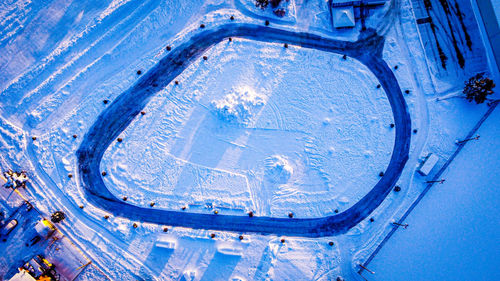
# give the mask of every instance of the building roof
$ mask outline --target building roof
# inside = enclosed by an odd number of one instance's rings
[[[357,2],[359,2],[359,0],[331,0],[332,3],[336,4],[340,3],[351,4],[352,6],[352,3]]]
[[[36,281],[28,272],[23,269],[24,270],[21,270],[10,279],[7,281]]]
[[[44,238],[48,237],[51,232],[53,231],[53,227],[51,223],[47,220],[45,219],[44,218],[35,225],[35,229],[39,235],[40,235]]]
[[[351,6],[347,6],[349,7],[338,7],[332,8],[333,24],[335,28],[350,27],[354,27],[355,25],[355,21],[353,7]]]
[[[488,59],[488,63],[494,79],[500,79],[500,18],[497,16],[500,15],[500,7],[498,7],[500,0],[483,1],[474,1],[472,6],[477,19],[482,40],[485,47]]]

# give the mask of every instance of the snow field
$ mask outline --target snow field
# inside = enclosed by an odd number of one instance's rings
[[[53,2],[45,8],[36,2],[22,4],[11,12],[0,9],[0,17],[7,19],[1,25],[0,48],[0,66],[4,66],[1,82],[1,167],[29,167],[37,184],[30,193],[45,212],[64,208],[73,227],[64,229],[90,253],[96,264],[105,265],[105,272],[117,280],[193,278],[197,280],[232,279],[250,280],[263,279],[284,280],[291,276],[331,281],[339,275],[348,276],[358,263],[364,261],[390,228],[389,224],[409,205],[423,187],[425,179],[412,173],[424,156],[431,151],[444,159],[454,150],[454,140],[465,134],[485,110],[455,98],[438,102],[434,99],[456,93],[457,77],[443,83],[422,67],[425,58],[422,50],[416,47],[419,39],[408,1],[403,1],[400,20],[390,24],[404,29],[387,33],[384,57],[391,67],[399,66],[394,72],[403,90],[410,89],[407,101],[417,133],[412,138],[412,154],[400,181],[402,192],[392,193],[372,215],[374,222],[365,220],[341,237],[316,239],[288,238],[284,244],[275,236],[246,235],[239,241],[238,234],[169,227],[168,233],[162,233],[162,227],[113,217],[104,220],[106,213],[87,203],[79,185],[74,153],[83,135],[105,107],[103,99],[112,100],[137,81],[137,70],[148,71],[165,53],[166,44],[174,47],[198,32],[200,22],[210,27],[225,22],[234,14],[237,22],[263,23],[263,18],[250,19],[256,12],[247,1],[237,1],[242,14],[225,1],[193,3],[115,1],[107,7],[88,2],[81,13],[76,3]],[[222,214],[242,214],[252,209],[259,215],[284,217],[291,211],[300,218],[331,215],[356,203],[379,179],[378,172],[385,170],[393,145],[392,114],[382,89],[376,89],[377,81],[363,65],[349,58],[345,61],[337,55],[276,44],[259,43],[235,38],[232,43],[224,42],[207,51],[207,61],[201,59],[178,77],[179,85],[170,85],[155,97],[122,135],[123,142],[110,145],[101,165],[106,184],[117,197],[128,196],[128,203],[177,210],[187,205],[187,212],[212,212],[215,208]],[[326,2],[290,1],[293,13],[281,23],[270,21],[275,27],[316,32],[353,41],[357,38],[358,30],[330,31]],[[165,235],[177,243],[174,250],[156,246],[156,241]],[[381,13],[374,13],[367,21],[368,27],[376,25]],[[61,34],[43,34],[44,30],[52,28]],[[56,10],[50,18],[43,15]],[[81,280],[93,280],[90,274]],[[268,10],[263,17],[273,17]]]
[[[141,256],[137,254],[144,248],[145,235],[158,232],[158,226],[148,226],[140,223],[137,229],[131,229],[131,222],[118,218],[103,219],[105,213],[90,205],[86,204],[81,192],[72,180],[68,179],[67,173],[71,172],[75,173],[74,162],[71,151],[75,151],[79,144],[80,138],[94,120],[98,113],[106,106],[101,103],[103,99],[111,100],[135,80],[135,66],[129,66],[122,69],[100,86],[98,91],[91,91],[83,98],[80,94],[71,92],[73,97],[71,102],[66,104],[78,104],[76,109],[65,105],[63,112],[70,112],[63,119],[51,118],[37,125],[38,129],[32,131],[32,135],[38,135],[38,141],[34,142],[33,148],[37,155],[45,155],[44,160],[37,163],[49,172],[51,178],[57,178],[57,185],[71,196],[71,201],[76,205],[83,203],[85,207],[83,212],[90,217],[95,228],[98,224],[105,229],[105,235],[93,236],[92,243],[82,242],[86,250],[100,254],[94,257],[95,261],[104,264],[115,255],[123,255],[128,256],[130,260],[123,259],[106,269],[106,273],[117,278],[128,279],[129,274],[137,274],[136,267],[131,265],[138,263]],[[252,276],[253,272],[258,276],[264,276],[264,270],[274,272],[272,276],[279,279],[287,275],[287,271],[283,271],[275,266],[281,260],[294,260],[294,251],[288,251],[272,259],[265,258],[261,261],[261,265],[250,271],[245,263],[239,263],[242,268],[240,276]],[[332,265],[330,257],[328,264],[324,264],[321,257],[313,270],[324,272],[318,277],[325,278],[332,278],[339,274],[338,269],[339,258]],[[192,230],[176,233],[183,228],[174,228],[174,234],[183,237],[190,237],[199,236],[208,237],[209,231]],[[80,241],[87,241],[88,237],[92,237],[92,229],[85,229],[74,233]],[[166,274],[176,275],[181,269],[165,268],[160,278]],[[127,247],[120,249],[116,245],[121,245],[136,238],[138,243],[131,244]],[[306,274],[314,274],[308,270],[297,265],[293,272],[309,272]],[[331,121],[326,119],[316,120],[324,126],[328,125]],[[199,265],[197,277],[205,270],[205,265]],[[151,51],[151,60],[145,60],[152,64],[157,53]],[[52,133],[46,134],[48,124],[54,128],[61,127],[61,129],[51,129]],[[261,249],[255,255],[268,255],[268,251]],[[245,252],[245,260],[254,258],[252,253]],[[322,248],[328,241],[316,240]],[[255,240],[269,239],[261,236],[253,236]],[[183,249],[193,254],[197,254],[195,249]],[[349,203],[347,198],[342,198],[339,202]],[[71,138],[72,133],[79,134],[76,139]],[[140,271],[149,272],[149,265]],[[388,115],[389,119],[383,124],[392,122],[392,117]],[[380,91],[382,100],[386,101],[382,91]],[[139,259],[130,259],[130,253]],[[46,103],[42,106],[48,106],[53,103]],[[149,110],[145,117],[151,116]],[[288,214],[288,208],[282,213]],[[45,109],[50,113],[50,106]],[[378,83],[374,81],[370,87]],[[333,148],[329,147],[329,151],[333,152]],[[144,204],[148,204],[149,200],[145,200]],[[312,255],[317,253],[306,251]],[[262,242],[263,247],[268,242]],[[280,51],[281,46],[275,48]],[[252,246],[259,248],[258,244]],[[271,265],[266,263],[274,261]],[[123,137],[128,140],[128,135]],[[84,229],[83,224],[79,229]],[[184,86],[184,81],[180,86]],[[93,85],[89,83],[87,87]]]
[[[373,75],[360,63],[351,59],[343,61],[342,56],[293,47],[286,49],[279,45],[235,39],[231,42],[222,42],[206,53],[207,61],[201,59],[179,77],[180,85],[170,85],[148,104],[145,115],[139,116],[122,134],[123,142],[112,144],[105,154],[100,167],[109,173],[105,178],[107,186],[119,197],[127,196],[136,204],[148,204],[153,200],[161,207],[173,209],[191,205],[197,206],[214,205],[236,210],[241,215],[250,210],[257,211],[259,215],[286,216],[290,210],[302,217],[316,217],[334,214],[334,210],[344,210],[364,195],[378,180],[378,173],[384,170],[389,160],[395,136],[389,125],[392,121],[392,114],[383,90],[375,88],[378,83]],[[286,161],[285,177],[277,182],[269,170],[269,161],[276,157]]]

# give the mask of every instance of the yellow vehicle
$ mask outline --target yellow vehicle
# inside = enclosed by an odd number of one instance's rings
[[[55,265],[51,263],[41,255],[37,255],[23,265],[23,269],[29,272],[29,274],[37,280],[50,281],[58,281],[60,277],[58,273],[57,273],[55,269]]]

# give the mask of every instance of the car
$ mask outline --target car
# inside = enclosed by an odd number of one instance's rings
[[[55,265],[50,262],[42,255],[36,255],[24,264],[23,269],[27,270],[30,274],[32,276],[38,280],[43,280],[39,277],[46,276],[50,278],[48,280],[60,281],[60,276],[55,269]]]
[[[0,230],[0,237],[7,236],[13,231],[18,224],[18,221],[15,219],[13,219],[9,221],[9,222],[2,226],[2,227]]]

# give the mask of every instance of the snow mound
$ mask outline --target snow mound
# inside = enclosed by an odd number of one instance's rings
[[[240,88],[233,93],[226,95],[222,100],[215,100],[210,103],[216,112],[223,120],[243,125],[248,125],[258,109],[265,105],[265,100],[263,96],[257,94],[252,90],[248,88]]]
[[[266,169],[265,173],[268,180],[274,183],[282,184],[287,183],[293,173],[293,169],[286,158],[286,157],[278,155],[270,157],[266,159]]]

